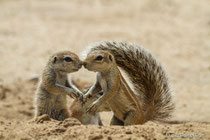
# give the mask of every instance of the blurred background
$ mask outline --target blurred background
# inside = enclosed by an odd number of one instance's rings
[[[196,0],[131,0],[0,0],[0,70],[0,81],[2,85],[11,87],[15,81],[26,81],[36,74],[40,74],[50,55],[58,51],[65,50],[70,50],[80,55],[89,44],[106,40],[133,42],[141,45],[152,52],[162,63],[165,67],[171,80],[171,86],[174,93],[174,99],[176,103],[176,109],[173,120],[181,120],[209,122],[210,114],[210,39],[210,0],[204,0],[200,1]],[[22,91],[22,93],[17,92],[15,96],[8,99],[1,103],[3,108],[5,104],[15,105],[15,99],[29,97],[28,101],[31,103],[34,91],[29,94]],[[73,78],[93,82],[95,79],[94,74],[83,69],[73,75]],[[26,86],[24,83],[19,88]],[[33,111],[32,107],[27,110]]]

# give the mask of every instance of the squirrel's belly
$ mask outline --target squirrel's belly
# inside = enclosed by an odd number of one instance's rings
[[[66,102],[67,104],[66,95],[57,95],[54,99],[52,103],[53,104],[54,104],[56,110],[62,109],[66,108]]]
[[[116,96],[109,100],[108,102],[115,116],[119,119],[123,121],[124,119],[124,115],[128,112],[129,112],[132,107],[133,107],[133,103],[130,102],[129,99],[128,100],[126,96],[120,96],[118,93],[118,96]]]
[[[51,114],[53,112],[64,109],[65,107],[66,109],[66,95],[55,95],[48,92],[46,90],[42,89],[42,92],[41,90],[40,94],[36,100],[38,106],[41,106],[39,107],[41,112],[45,114]]]

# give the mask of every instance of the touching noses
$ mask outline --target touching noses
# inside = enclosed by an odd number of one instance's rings
[[[83,65],[86,69],[87,63],[87,62],[83,62]]]
[[[83,62],[80,62],[79,64],[79,68],[81,68],[83,64]]]

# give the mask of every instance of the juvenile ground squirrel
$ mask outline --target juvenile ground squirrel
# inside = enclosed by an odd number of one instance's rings
[[[87,107],[89,107],[93,101],[97,100],[98,98],[97,96],[97,98],[93,96],[94,97],[91,97],[84,105],[79,99],[75,99],[72,103],[69,109],[70,109],[70,116],[78,119],[81,123],[86,125],[89,124],[99,125],[103,125],[99,112],[104,111],[110,111],[110,109],[107,104],[107,109],[101,106],[102,110],[99,109],[98,112],[87,112]]]
[[[81,100],[80,99],[76,99],[71,103],[70,108],[70,116],[78,119],[81,123],[86,125],[86,124],[103,125],[102,121],[101,120],[99,112],[103,111],[111,111],[108,104],[106,103],[101,105],[99,110],[98,111],[98,112],[87,112],[87,108],[91,105],[93,101],[97,100],[103,93],[101,92],[97,94],[95,94],[89,98],[87,102],[81,102]],[[85,84],[81,85],[81,82],[77,83],[76,82],[72,83],[75,84],[83,93],[87,92],[91,85],[89,82]]]
[[[73,98],[77,98],[83,95],[82,94],[75,86],[69,84],[67,80],[67,74],[70,73],[78,71],[81,67],[82,66],[82,62],[77,55],[69,51],[63,51],[55,54],[51,56],[48,62],[43,71],[39,86],[38,87],[35,96],[35,117],[40,116],[44,114],[48,114],[53,119],[61,121],[70,116],[67,107],[66,102],[66,95],[67,95]]]
[[[92,46],[88,53],[86,58],[83,63],[86,69],[97,72],[97,79],[94,85],[90,89],[87,94],[82,97],[85,101],[89,95],[94,94],[98,92],[102,89],[103,95],[95,101],[94,101],[87,111],[91,112],[95,112],[100,106],[103,102],[107,102],[112,110],[114,114],[111,121],[111,125],[127,125],[142,124],[149,120],[156,120],[163,121],[170,117],[172,112],[174,109],[174,105],[172,101],[171,92],[169,86],[168,79],[165,72],[160,64],[150,53],[139,46],[134,44],[125,43],[119,42],[104,42]],[[117,66],[121,68],[126,72],[135,89],[135,93],[132,91],[122,76]]]

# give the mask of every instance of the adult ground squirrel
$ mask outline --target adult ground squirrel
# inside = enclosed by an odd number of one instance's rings
[[[48,62],[43,71],[40,83],[37,89],[35,96],[35,117],[40,116],[44,114],[48,114],[53,119],[61,121],[70,116],[67,107],[66,102],[66,95],[71,96],[69,97],[76,98],[82,96],[82,93],[74,86],[69,84],[67,80],[67,74],[70,73],[78,71],[81,67],[82,66],[82,62],[77,55],[69,51],[63,51],[55,54],[51,56]]]
[[[172,101],[171,91],[170,91],[168,79],[164,70],[161,65],[152,55],[152,54],[145,50],[141,47],[137,45],[133,44],[118,42],[104,42],[92,46],[88,53],[86,58],[83,62],[86,69],[97,72],[97,79],[94,85],[90,89],[87,94],[83,95],[84,101],[90,95],[96,93],[102,89],[103,95],[95,101],[94,101],[87,111],[91,112],[95,112],[100,106],[103,102],[107,102],[112,110],[114,114],[111,121],[111,125],[127,125],[142,124],[149,120],[156,120],[163,121],[170,117],[172,112],[174,109],[174,104]],[[121,74],[117,66],[118,66],[124,70],[128,76],[135,90],[135,93],[131,90]]]

